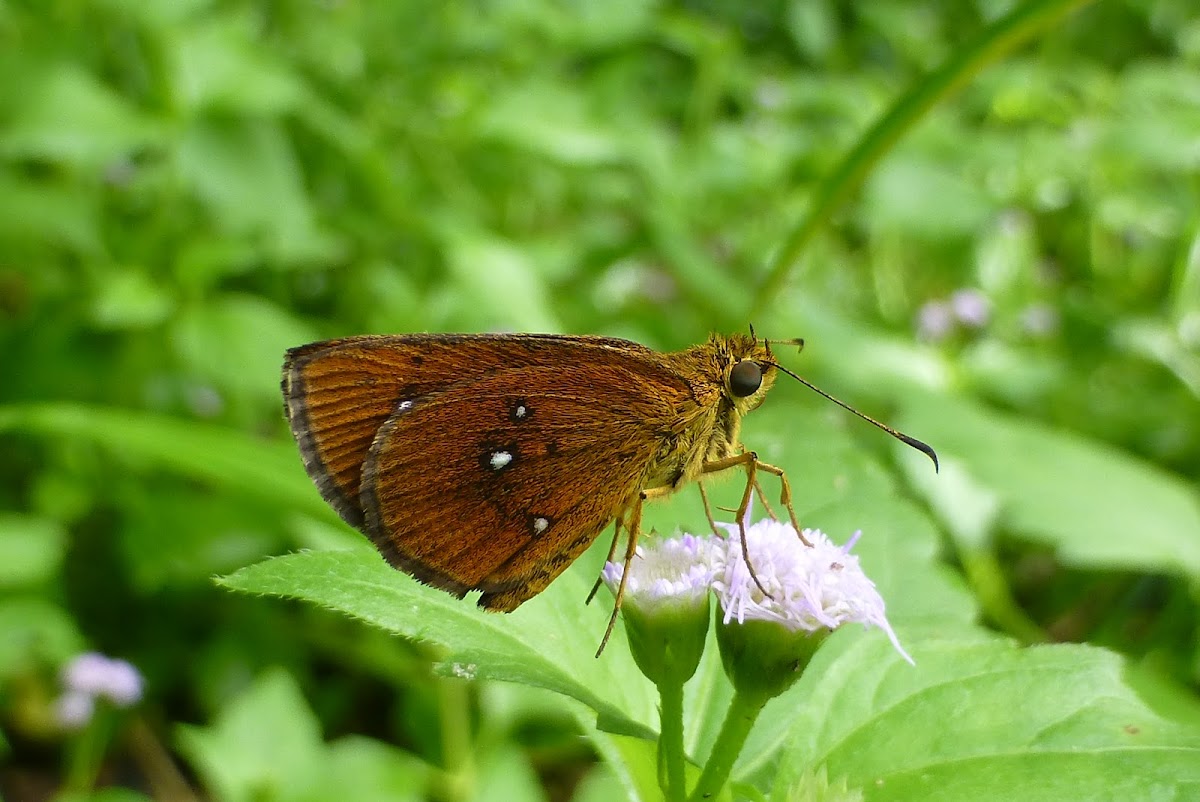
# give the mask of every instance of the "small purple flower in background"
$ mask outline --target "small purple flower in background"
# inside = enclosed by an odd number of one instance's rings
[[[76,656],[62,669],[61,678],[65,691],[56,703],[56,710],[60,723],[65,727],[76,729],[86,725],[93,714],[96,700],[102,699],[119,708],[129,707],[141,699],[143,691],[143,678],[134,666],[126,661],[94,652],[87,652]]]
[[[951,296],[950,305],[954,315],[960,323],[970,328],[982,328],[989,322],[991,314],[991,302],[980,290],[967,288],[955,291]]]
[[[69,730],[76,730],[81,729],[89,723],[94,713],[95,707],[95,701],[93,696],[87,693],[76,691],[68,691],[56,700],[54,706],[54,715],[60,726]]]
[[[1059,327],[1059,316],[1057,310],[1049,304],[1041,303],[1035,303],[1025,308],[1021,313],[1020,320],[1023,329],[1032,336],[1040,338],[1048,337],[1057,331]]]
[[[678,605],[695,606],[703,602],[714,578],[722,568],[713,560],[718,551],[711,539],[685,534],[674,538],[658,539],[645,547],[639,546],[632,562],[626,589],[626,599],[648,611],[661,607]],[[604,581],[613,593],[617,591],[624,569],[622,562],[608,562],[601,573]]]
[[[943,301],[927,301],[920,309],[918,313],[917,328],[918,335],[924,340],[931,342],[939,342],[947,337],[953,329],[955,324],[953,311],[949,304]]]
[[[739,528],[736,524],[719,524],[731,534],[720,546],[724,548],[723,569],[712,584],[723,612],[725,624],[736,619],[739,623],[754,620],[776,622],[793,631],[815,632],[834,629],[843,624],[855,622],[878,627],[885,632],[898,652],[911,664],[912,659],[900,644],[885,614],[885,605],[875,586],[863,572],[857,556],[849,553],[860,533],[843,546],[836,545],[820,530],[805,529],[804,534],[813,547],[804,546],[791,524],[772,520],[762,520],[745,528],[746,548],[758,579],[771,597],[765,595],[751,576],[743,556]]]

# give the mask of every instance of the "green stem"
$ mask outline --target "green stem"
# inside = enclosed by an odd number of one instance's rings
[[[817,185],[807,215],[792,232],[779,250],[755,296],[752,311],[764,308],[784,284],[787,275],[817,231],[849,194],[860,185],[868,173],[899,139],[937,103],[955,92],[990,64],[1054,23],[1064,15],[1092,0],[1031,0],[985,28],[960,48],[936,71],[918,81],[863,135],[830,175]]]
[[[660,699],[660,734],[658,746],[658,762],[659,782],[667,802],[684,802],[686,795],[685,760],[683,740],[683,684],[667,679],[658,684]]]
[[[112,728],[109,711],[104,708],[104,703],[100,701],[90,721],[74,740],[68,752],[64,788],[76,792],[87,792],[93,788],[100,771],[111,738]]]
[[[986,550],[960,549],[959,556],[969,583],[975,590],[985,614],[989,617],[1002,629],[1027,644],[1045,643],[1051,640],[1045,631],[1025,612],[1013,597],[1003,570],[994,554]]]
[[[441,724],[441,747],[447,782],[444,790],[448,799],[459,800],[469,799],[474,795],[476,782],[470,721],[470,685],[465,681],[453,678],[437,678],[436,683]]]
[[[728,781],[735,761],[744,746],[750,731],[769,698],[767,695],[737,692],[731,702],[719,733],[696,786],[689,798],[690,802],[703,802],[716,796]]]

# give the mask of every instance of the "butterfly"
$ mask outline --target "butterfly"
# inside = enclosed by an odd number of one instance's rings
[[[318,342],[290,349],[284,362],[282,388],[287,416],[307,471],[324,498],[347,523],[366,534],[389,563],[423,582],[460,597],[480,590],[479,607],[510,612],[543,590],[616,521],[609,559],[615,556],[622,528],[628,533],[624,558],[627,569],[640,538],[643,505],[712,473],[741,467],[747,479],[738,514],[742,521],[760,472],[776,475],[781,484],[781,501],[799,532],[786,474],[739,445],[741,418],[761,403],[781,370],[937,460],[932,448],[851,409],[776,363],[769,341],[751,334],[711,335],[705,343],[667,354],[627,340],[593,336],[526,334],[423,334],[352,337]],[[625,570],[601,649],[612,631],[625,589]]]

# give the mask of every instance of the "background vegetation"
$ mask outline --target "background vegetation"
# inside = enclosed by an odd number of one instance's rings
[[[0,791],[6,799],[141,800],[603,799],[644,797],[654,708],[618,637],[601,662],[589,658],[605,613],[581,603],[600,556],[594,553],[516,616],[491,619],[384,568],[323,504],[305,476],[280,415],[279,368],[285,348],[322,337],[371,332],[533,330],[620,335],[662,348],[686,347],[714,329],[806,338],[807,349],[787,363],[827,389],[931,442],[944,458],[942,474],[802,388],[782,383],[747,424],[746,442],[792,474],[802,519],[842,538],[864,528],[861,552],[918,667],[901,669],[883,660],[887,645],[855,631],[829,640],[822,672],[770,708],[737,775],[743,793],[821,799],[824,778],[882,798],[1008,799],[1022,781],[1053,795],[1127,786],[1127,799],[1198,788],[1200,629],[1200,24],[1193,0],[1033,3],[1029,26],[1008,42],[990,29],[1015,7],[1003,0],[854,3],[836,0],[397,3],[212,0],[8,0],[0,3],[0,690]],[[130,660],[146,678],[142,703],[67,733],[53,719],[61,666],[86,649]],[[713,727],[705,700],[727,694],[713,665],[689,697],[689,750],[702,758]],[[313,605],[236,593],[211,579],[300,548],[315,551],[232,575],[231,587],[305,597],[366,617],[382,630]],[[698,500],[689,492],[652,512],[660,531],[703,526]],[[930,685],[903,704],[882,704],[905,681]],[[372,590],[349,600],[337,595],[359,580]],[[1015,648],[1053,640],[1099,646]]]

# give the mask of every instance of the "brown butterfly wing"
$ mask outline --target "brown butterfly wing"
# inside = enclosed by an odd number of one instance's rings
[[[283,370],[283,392],[290,425],[307,469],[326,501],[351,525],[361,529],[364,521],[358,493],[362,468],[376,434],[401,403],[421,398],[502,370],[581,359],[586,353],[654,353],[635,343],[611,338],[546,335],[402,335],[357,337],[313,343],[288,351]]]
[[[651,359],[630,354],[619,359],[516,368],[457,385],[396,412],[381,427],[364,466],[361,496],[366,531],[389,561],[421,580],[461,596],[471,589],[483,589],[482,606],[508,611],[538,592],[570,564],[639,493],[658,460],[664,439],[678,424],[680,409],[690,403],[690,389],[682,380]]]

